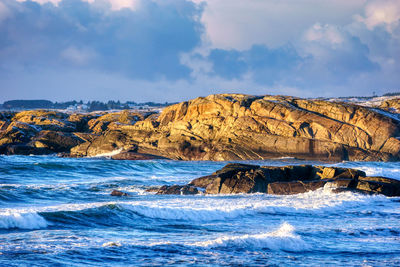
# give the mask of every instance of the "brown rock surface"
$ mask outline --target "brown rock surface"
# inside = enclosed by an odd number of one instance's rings
[[[113,190],[111,193],[111,196],[116,196],[120,197],[123,196],[129,196],[129,195],[128,193],[117,190]]]
[[[131,125],[112,124],[102,135],[107,135],[111,132],[118,132],[131,142],[137,144],[140,149],[152,149],[155,154],[174,159],[193,160],[221,160],[264,159],[274,157],[290,156],[298,158],[335,161],[348,160],[399,160],[400,142],[397,138],[400,134],[399,122],[372,109],[352,104],[341,103],[318,100],[308,100],[289,97],[259,96],[261,97],[237,94],[222,94],[198,98],[167,107],[159,116],[150,116]]]
[[[0,118],[0,145],[19,143],[27,144],[41,131],[72,133],[84,142],[77,145],[69,151],[72,156],[91,156],[118,151],[128,151],[137,146],[137,152],[173,159],[190,160],[254,160],[281,157],[295,157],[301,159],[314,159],[330,161],[355,160],[377,161],[400,160],[400,123],[395,117],[375,109],[352,104],[318,100],[312,100],[281,96],[255,96],[239,94],[221,94],[201,97],[166,107],[161,114],[137,113],[129,111],[82,114],[69,114],[53,111],[37,110],[20,112],[15,114],[2,112]]]

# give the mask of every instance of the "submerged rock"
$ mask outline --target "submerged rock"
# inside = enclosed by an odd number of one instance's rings
[[[117,190],[113,190],[111,193],[111,196],[119,196],[117,197],[126,196],[130,196],[128,193]]]

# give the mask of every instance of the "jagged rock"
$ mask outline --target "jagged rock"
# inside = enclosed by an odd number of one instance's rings
[[[40,131],[31,141],[34,147],[39,148],[45,148],[55,152],[69,152],[71,148],[78,145],[84,142],[76,136],[69,133],[65,133],[56,131]]]
[[[86,114],[74,113],[69,116],[67,120],[70,122],[74,123],[76,126],[75,130],[78,132],[85,132],[89,131],[89,127],[88,122],[95,117],[94,115],[90,114]]]
[[[359,180],[356,187],[358,190],[371,193],[375,193],[382,194],[388,196],[400,196],[400,181],[392,179],[379,177],[381,179],[376,179],[376,177],[365,177],[365,179]]]
[[[354,169],[335,167],[324,167],[322,173],[318,173],[319,176],[323,179],[327,179],[336,178],[334,179],[343,178],[347,178],[356,179],[361,176],[366,176],[366,172]]]
[[[198,189],[196,187],[188,185],[181,186],[179,185],[175,185],[169,186],[165,185],[165,186],[160,187],[156,194],[159,195],[194,195],[199,193]]]
[[[95,133],[101,133],[108,129],[109,127],[118,130],[118,125],[131,125],[135,123],[144,119],[145,117],[150,115],[152,113],[145,113],[143,114],[135,112],[132,112],[128,110],[123,110],[125,111],[106,113],[96,118],[89,120],[87,124],[89,129]]]
[[[389,99],[382,102],[379,107],[383,109],[391,112],[400,113],[400,98],[396,98],[392,99]]]
[[[130,196],[128,193],[117,190],[113,190],[111,193],[111,196],[119,196],[117,197],[126,196]]]
[[[204,184],[208,183],[206,189],[206,193],[211,194],[223,194],[244,193],[267,192],[267,188],[268,184],[276,182],[287,182],[299,180],[304,181],[309,181],[320,177],[316,175],[318,171],[321,171],[321,167],[314,167],[310,165],[291,166],[279,167],[261,167],[257,165],[235,164],[228,164],[223,168],[207,178],[202,177],[194,180],[190,184]],[[207,180],[213,180],[210,182]]]
[[[201,188],[205,188],[204,189],[214,181],[218,176],[216,175],[208,175],[210,176],[205,176],[197,178],[191,181],[189,184],[190,185]]]
[[[127,135],[121,132],[117,131],[107,131],[102,135],[96,138],[94,138],[92,142],[86,142],[71,149],[71,154],[79,156],[95,156],[109,153],[113,152],[117,150],[134,150],[137,144],[130,139]]]
[[[76,131],[76,125],[73,123],[68,121],[68,115],[64,113],[54,111],[40,110],[29,110],[27,111],[23,111],[16,114],[15,115],[12,120],[40,127],[40,129],[47,130],[69,132]]]

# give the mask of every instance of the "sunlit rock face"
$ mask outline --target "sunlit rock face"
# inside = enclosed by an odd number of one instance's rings
[[[116,135],[113,147],[127,149],[130,143],[138,145],[138,150],[174,159],[193,160],[218,160],[261,159],[286,156],[299,158],[337,161],[346,160],[395,160],[399,158],[400,141],[395,137],[399,136],[399,122],[373,109],[352,104],[278,96],[254,96],[235,94],[224,94],[198,98],[167,107],[159,116],[150,116],[131,125],[119,124],[108,130],[98,138],[108,142],[106,136]],[[73,153],[81,154],[87,144],[72,149]],[[91,154],[97,149],[94,145],[87,153]],[[120,143],[122,139],[130,140]]]
[[[0,143],[3,152],[11,144],[24,144],[43,147],[51,151],[68,153],[72,156],[90,156],[105,155],[114,156],[119,153],[135,153],[157,156],[173,159],[190,160],[250,160],[280,157],[291,157],[332,161],[352,160],[379,161],[399,160],[400,142],[397,138],[400,136],[399,122],[394,114],[377,108],[371,108],[349,103],[305,99],[283,96],[256,96],[237,94],[221,94],[201,97],[167,107],[159,114],[124,111],[115,113],[89,114],[74,114],[70,115],[59,112],[41,111],[29,111],[13,114],[4,114],[1,123]],[[50,143],[52,135],[61,144]],[[113,157],[116,159],[141,158],[133,155],[133,157]],[[45,134],[41,131],[52,131]]]

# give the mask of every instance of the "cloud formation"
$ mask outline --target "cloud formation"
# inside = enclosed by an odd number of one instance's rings
[[[238,92],[253,94],[292,94],[300,96],[369,95],[374,91],[380,93],[400,90],[400,2],[396,0],[358,0],[350,1],[340,0],[327,3],[319,0],[296,1],[220,0],[97,0],[0,0],[0,61],[1,101],[16,98],[47,98],[53,100],[78,99],[118,99],[175,101],[213,93]]]

